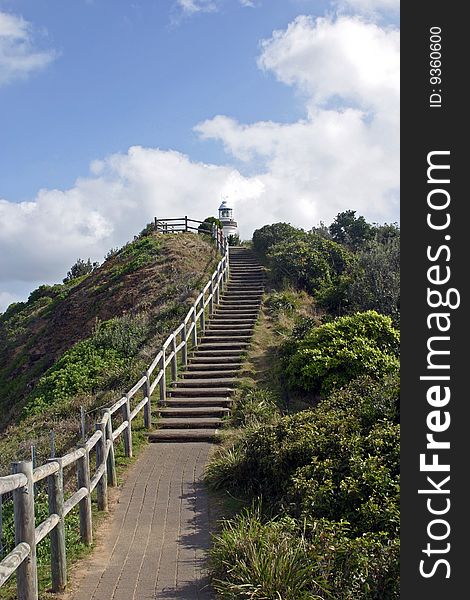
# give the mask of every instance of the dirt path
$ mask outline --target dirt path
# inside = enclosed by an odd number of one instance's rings
[[[75,590],[69,597],[74,600],[140,600],[161,599],[208,600],[213,598],[204,573],[205,553],[210,544],[208,498],[201,481],[202,472],[211,447],[210,443],[159,443],[148,446],[131,469],[120,494],[118,503],[96,550],[80,569],[74,586]]]

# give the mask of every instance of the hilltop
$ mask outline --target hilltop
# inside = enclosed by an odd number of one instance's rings
[[[17,458],[28,451],[32,442],[45,452],[49,430],[53,425],[59,449],[74,442],[78,432],[78,413],[80,404],[91,409],[117,394],[140,373],[157,346],[185,312],[218,260],[214,246],[200,235],[188,234],[165,235],[155,233],[149,226],[136,239],[119,250],[111,251],[104,263],[89,274],[55,285],[42,285],[31,293],[27,302],[14,303],[0,317],[0,444],[2,458],[0,469],[5,470],[14,453]]]

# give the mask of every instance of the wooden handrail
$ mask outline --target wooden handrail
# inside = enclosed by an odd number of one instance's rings
[[[65,529],[63,520],[78,504],[80,508],[80,530],[82,541],[86,544],[91,544],[93,539],[91,505],[91,494],[96,487],[99,510],[107,510],[107,485],[117,485],[114,458],[114,443],[123,433],[126,456],[132,456],[132,421],[144,408],[144,420],[146,427],[150,427],[150,409],[151,397],[158,385],[160,386],[160,403],[166,399],[167,368],[171,370],[171,380],[176,379],[178,370],[178,357],[180,353],[183,366],[187,363],[188,349],[198,347],[198,331],[204,332],[206,311],[211,315],[228,279],[229,266],[227,242],[220,231],[211,230],[223,255],[211,277],[197,297],[181,323],[167,338],[145,373],[127,393],[104,411],[95,425],[96,431],[79,447],[58,458],[51,459],[45,464],[33,469],[30,462],[13,463],[13,474],[0,478],[0,496],[12,492],[15,506],[15,538],[18,542],[14,549],[0,562],[0,588],[16,570],[18,596],[24,600],[38,600],[38,590],[36,555],[36,547],[47,535],[51,535],[51,554],[52,592],[64,591],[66,583]],[[48,479],[49,516],[36,527],[34,517],[34,496],[32,492],[34,484],[44,479]],[[63,480],[63,470],[72,465],[76,466],[78,478],[78,488],[68,499],[64,501]],[[203,223],[184,216],[184,219],[165,219],[170,222],[184,221],[185,232],[193,228],[187,222]],[[96,465],[92,477],[90,473],[90,452],[96,452]],[[121,412],[121,424],[113,428],[113,417]],[[143,389],[142,397],[131,410],[131,402],[138,394]],[[160,222],[155,218],[156,227]]]

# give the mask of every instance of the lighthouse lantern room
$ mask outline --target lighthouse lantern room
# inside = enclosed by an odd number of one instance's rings
[[[226,237],[233,235],[238,235],[238,226],[237,222],[233,218],[233,210],[228,204],[225,199],[221,204],[218,210],[219,212],[219,220],[221,221],[223,228],[223,232]]]

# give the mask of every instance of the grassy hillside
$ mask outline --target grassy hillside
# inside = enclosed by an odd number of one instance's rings
[[[90,274],[53,286],[43,285],[31,293],[27,302],[12,304],[0,318],[0,472],[5,473],[11,460],[29,455],[31,443],[37,447],[38,459],[47,455],[50,428],[55,430],[58,453],[77,440],[79,407],[83,405],[89,410],[112,401],[138,378],[157,350],[160,343],[180,321],[218,261],[214,247],[200,236],[189,234],[164,235],[146,231],[118,251],[113,251],[104,263]]]

